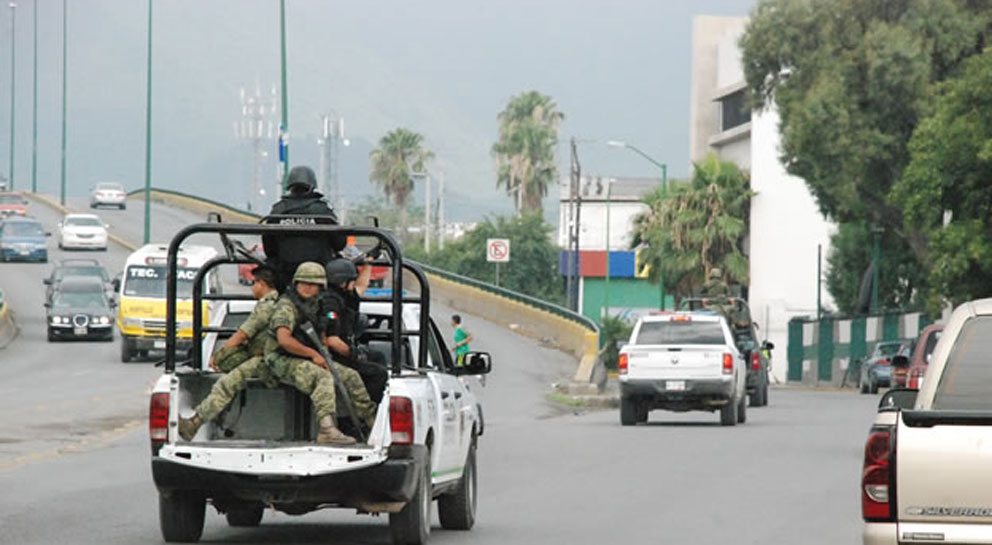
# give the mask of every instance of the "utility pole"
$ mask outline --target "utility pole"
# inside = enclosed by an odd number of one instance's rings
[[[143,240],[144,244],[149,244],[151,236],[151,200],[150,196],[151,188],[151,154],[152,138],[151,134],[152,112],[152,32],[153,0],[148,0],[147,59],[146,104],[145,180],[144,203],[144,223]]]
[[[873,240],[872,275],[871,308],[870,314],[877,314],[879,307],[878,295],[879,289],[879,273],[880,235],[884,232],[882,228],[876,225],[871,228]]]
[[[424,246],[425,252],[430,253],[432,232],[431,225],[431,193],[432,177],[428,171],[425,178],[425,204],[424,227]]]
[[[279,157],[280,159],[281,171],[280,181],[282,192],[287,190],[286,184],[288,179],[289,149],[288,138],[289,140],[287,72],[286,38],[285,21],[285,0],[280,0],[280,26],[281,48],[281,116]]]
[[[63,0],[62,58],[62,116],[61,139],[60,193],[60,204],[65,207],[66,201],[66,154],[67,118],[66,114],[67,110],[67,6],[67,0]]]
[[[240,121],[236,123],[236,136],[240,139],[250,141],[252,149],[252,161],[253,183],[251,193],[250,206],[254,212],[259,212],[263,207],[261,199],[265,192],[262,187],[261,176],[261,163],[263,156],[262,144],[264,139],[273,137],[275,130],[274,123],[271,118],[277,111],[276,101],[277,97],[274,85],[268,97],[262,95],[260,84],[256,81],[254,93],[250,95],[242,87],[240,94],[242,105],[242,116]]]
[[[11,18],[11,83],[10,106],[10,133],[9,178],[9,189],[14,189],[15,185],[14,173],[15,157],[15,107],[16,85],[15,54],[16,42],[15,38],[16,34],[16,9],[17,5],[14,1],[9,3]]]
[[[581,168],[577,153],[577,144],[574,137],[570,140],[571,157],[570,172],[572,197],[574,201],[574,222],[570,229],[571,235],[571,266],[569,272],[572,279],[569,296],[572,311],[581,312],[579,305],[580,283],[581,278],[579,253],[580,249],[580,235],[581,197],[580,190]]]
[[[445,246],[446,226],[445,203],[445,173],[443,169],[440,171],[439,184],[439,194],[440,198],[439,207],[439,249],[443,251]]]
[[[344,207],[338,176],[340,157],[340,144],[348,146],[349,142],[344,133],[344,119],[331,109],[331,112],[321,116],[322,128],[321,137],[318,141],[321,148],[319,178],[322,190],[336,212],[341,223],[345,223],[343,206]]]
[[[33,106],[32,153],[32,192],[37,193],[37,100],[38,50],[38,36],[37,27],[38,17],[37,13],[39,0],[33,0],[33,8],[34,12],[33,21]]]
[[[819,322],[822,317],[822,300],[821,296],[822,288],[822,244],[818,244],[817,247],[817,321]]]

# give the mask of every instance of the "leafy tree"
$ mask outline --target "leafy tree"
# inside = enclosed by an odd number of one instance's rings
[[[600,338],[603,344],[604,350],[602,356],[602,360],[606,368],[614,370],[618,368],[619,347],[617,343],[620,341],[627,341],[632,333],[633,325],[626,321],[620,318],[609,316],[605,316],[600,331]]]
[[[557,171],[554,154],[558,139],[558,127],[564,118],[552,98],[535,91],[530,91],[512,98],[499,116],[499,140],[493,145],[492,152],[497,162],[497,187],[505,187],[508,195],[516,196],[517,213],[538,213],[543,210],[542,199],[547,193],[548,187],[554,184],[557,177]]]
[[[424,147],[424,136],[400,127],[384,135],[379,143],[379,147],[370,152],[370,180],[379,186],[386,196],[392,200],[399,212],[400,239],[405,241],[407,237],[407,201],[414,188],[412,172],[424,172],[425,163],[434,157],[433,153]]]
[[[741,40],[744,70],[754,108],[776,106],[781,118],[782,162],[788,172],[804,180],[824,214],[836,222],[871,223],[896,236],[895,251],[901,254],[908,247],[917,259],[924,262],[927,251],[926,236],[904,223],[902,209],[890,196],[893,186],[901,177],[910,159],[909,140],[921,119],[928,114],[936,84],[958,74],[963,60],[981,51],[989,36],[992,13],[985,2],[969,0],[762,0],[754,10],[749,26]],[[859,278],[867,263],[839,257],[836,263],[845,263],[851,268],[834,272]],[[880,270],[884,275],[897,273],[895,269]],[[906,283],[916,280],[908,276],[897,280]],[[840,302],[847,294],[834,293]]]
[[[927,295],[927,304],[933,311],[948,303],[957,304],[972,299],[992,295],[992,284],[988,280],[992,275],[992,93],[992,49],[968,60],[962,74],[940,86],[934,113],[920,123],[909,145],[912,159],[903,177],[893,188],[891,202],[904,209],[907,228],[922,233],[927,249],[925,261],[931,288]]]
[[[487,238],[509,238],[511,246],[511,261],[500,265],[500,286],[557,304],[564,304],[563,280],[559,270],[560,249],[551,242],[552,227],[535,213],[511,218],[501,217],[491,218],[468,232],[459,240],[448,243],[445,249],[425,255],[419,250],[412,250],[410,256],[451,272],[495,284],[495,265],[486,261],[485,249]]]
[[[676,183],[666,193],[662,187],[645,196],[644,202],[650,209],[634,218],[633,247],[641,247],[641,267],[649,267],[649,280],[659,282],[659,265],[665,272],[666,286],[673,289],[678,299],[694,294],[704,282],[712,268],[720,268],[726,280],[732,283],[748,284],[748,263],[743,251],[745,238],[748,231],[749,200],[754,194],[749,187],[749,178],[733,162],[719,160],[713,153],[694,166],[692,179],[685,183]]]

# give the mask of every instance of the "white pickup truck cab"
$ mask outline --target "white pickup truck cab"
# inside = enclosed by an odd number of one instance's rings
[[[746,421],[746,369],[743,356],[736,346],[725,318],[716,312],[698,311],[694,312],[662,312],[643,317],[635,324],[629,342],[620,350],[619,365],[621,396],[621,425],[631,425],[646,421],[649,410],[660,409],[679,412],[694,411],[719,411],[721,424],[731,426]]]
[[[867,438],[861,484],[861,500],[864,523],[863,542],[868,545],[888,545],[925,543],[992,544],[992,298],[962,304],[954,311],[935,349],[922,390],[892,390],[881,400],[879,412]]]

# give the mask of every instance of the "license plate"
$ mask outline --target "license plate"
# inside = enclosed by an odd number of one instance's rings
[[[163,340],[159,341],[154,341],[153,346],[156,349],[165,349],[166,347],[166,342]]]
[[[84,335],[88,332],[86,327],[75,327],[73,330],[74,334],[79,335]]]
[[[671,391],[684,391],[686,387],[685,381],[666,381],[666,390]]]

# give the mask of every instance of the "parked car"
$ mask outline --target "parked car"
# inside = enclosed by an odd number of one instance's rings
[[[72,276],[78,277],[83,276],[96,278],[100,280],[108,297],[112,298],[115,290],[107,270],[96,259],[64,259],[59,261],[57,265],[43,282],[46,286],[46,301],[50,302],[54,291],[62,280],[64,278]]]
[[[908,388],[922,388],[927,368],[932,358],[937,343],[942,335],[944,328],[944,324],[932,324],[924,329],[920,334],[911,358],[907,384]]]
[[[879,387],[889,387],[891,378],[891,358],[897,355],[904,341],[884,341],[878,343],[869,357],[862,363],[859,383],[861,394],[877,393]]]
[[[108,225],[104,224],[98,216],[91,214],[70,214],[65,216],[59,224],[59,240],[58,245],[60,249],[89,249],[106,250],[108,237],[107,229]]]
[[[127,195],[122,185],[110,182],[102,182],[95,185],[92,189],[90,195],[90,208],[96,208],[99,206],[114,206],[122,210],[126,209],[126,199]]]
[[[11,216],[26,216],[27,212],[26,206],[27,202],[20,194],[14,193],[0,193],[0,218]]]
[[[747,399],[745,386],[747,369],[743,355],[736,345],[726,318],[715,311],[659,313],[641,317],[634,326],[629,343],[621,349],[618,363],[620,376],[621,405],[620,412],[621,424],[625,426],[647,421],[649,410],[660,409],[678,412],[695,411],[720,411],[720,423],[726,427],[745,422]]]
[[[48,322],[48,342],[70,339],[97,339],[112,342],[115,307],[113,300],[107,298],[103,282],[96,278],[81,276],[69,276],[62,280],[55,291],[50,302],[46,302]]]
[[[252,264],[238,264],[238,283],[244,285],[251,285],[254,279],[251,271],[258,265]],[[265,256],[261,243],[256,243],[249,248],[250,252],[261,261],[265,261]]]
[[[11,216],[0,222],[0,260],[5,261],[28,261],[47,262],[48,258],[46,237],[50,236],[51,232],[46,232],[38,221],[32,218]]]

